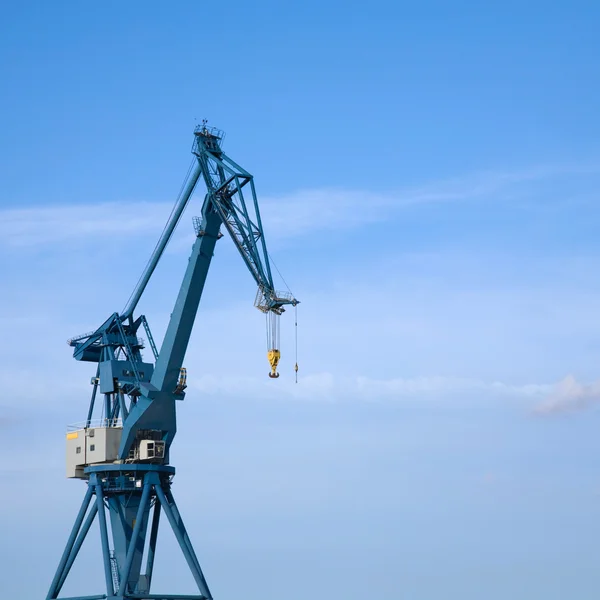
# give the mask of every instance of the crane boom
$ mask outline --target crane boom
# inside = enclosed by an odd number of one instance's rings
[[[287,305],[295,306],[298,302],[291,293],[276,292],[274,286],[253,177],[222,151],[223,132],[203,124],[195,129],[192,152],[196,158],[161,236],[122,314],[114,313],[97,331],[70,339],[76,360],[98,362],[98,372],[87,420],[92,418],[97,389],[105,396],[104,410],[106,417],[123,419],[123,432],[119,452],[122,460],[129,456],[140,430],[159,430],[166,444],[166,456],[176,431],[175,400],[184,398],[185,381],[181,380],[182,366],[217,240],[221,237],[220,228],[224,225],[258,286],[255,306],[270,318],[268,359],[271,365],[270,377],[278,377],[276,370],[279,359],[278,330],[277,320]],[[201,177],[207,189],[200,216],[194,219],[196,239],[160,351],[156,352],[153,338],[144,314],[134,320],[133,313]],[[137,334],[142,325],[155,355],[155,364],[144,362],[141,354],[144,344]],[[250,189],[252,203],[247,205],[243,189]],[[131,399],[128,407],[125,401],[125,395]]]
[[[202,213],[203,219],[210,210],[218,213],[250,272],[257,284],[261,295],[259,308],[278,311],[283,305],[299,303],[291,294],[278,294],[275,290],[262,225],[253,176],[227,156],[221,149],[222,132],[213,128],[208,128],[204,125],[196,127],[194,144],[192,151],[197,160],[186,182],[147,266],[122,313],[122,318],[129,318],[137,305],[193,193],[201,174],[208,190]],[[244,198],[243,188],[250,183],[252,206],[257,219],[255,224],[252,219]],[[196,217],[195,221],[197,232],[202,231],[202,220]]]

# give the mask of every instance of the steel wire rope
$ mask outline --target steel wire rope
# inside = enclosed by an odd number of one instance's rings
[[[267,251],[267,256],[270,262],[272,263],[280,277],[287,289],[294,298],[295,298],[293,293],[284,278],[277,266],[271,255]]]
[[[294,370],[295,368],[295,382],[298,383],[298,334],[297,303],[294,307],[295,313],[295,365]]]
[[[297,309],[297,305],[298,304],[294,303],[295,317],[295,364],[294,368],[295,372],[295,382],[298,382],[297,376],[298,370],[298,332]],[[294,299],[296,299],[291,289],[280,271],[277,266],[271,255],[267,251],[267,256],[269,260],[273,265],[279,276],[283,282],[285,286]],[[277,317],[272,313],[274,317]],[[269,338],[269,332],[268,335]]]

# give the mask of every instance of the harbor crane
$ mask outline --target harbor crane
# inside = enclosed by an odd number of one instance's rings
[[[188,377],[183,362],[216,244],[223,226],[233,240],[258,287],[255,305],[267,317],[269,377],[278,378],[279,346],[279,317],[287,307],[296,307],[298,301],[291,293],[275,291],[256,194],[253,177],[224,153],[222,146],[224,134],[204,122],[194,130],[193,162],[168,221],[143,273],[123,311],[111,315],[97,330],[68,340],[76,360],[97,363],[87,418],[82,424],[70,428],[66,435],[67,477],[86,480],[87,490],[45,600],[57,600],[94,520],[99,522],[105,591],[73,597],[67,600],[211,600],[211,594],[171,490],[175,469],[169,462],[170,448],[176,433],[176,402],[184,399]],[[153,339],[146,317],[134,314],[139,301],[201,177],[206,187],[201,216],[193,219],[196,237],[182,283],[159,352]],[[153,571],[160,520],[163,513],[173,531],[198,588],[196,595],[151,592]],[[148,362],[141,355],[146,343],[139,335],[143,330],[154,359]]]

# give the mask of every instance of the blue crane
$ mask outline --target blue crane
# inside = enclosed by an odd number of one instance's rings
[[[205,121],[194,130],[192,152],[195,157],[169,219],[144,271],[122,313],[113,313],[97,330],[68,340],[76,360],[97,363],[96,375],[91,379],[92,393],[86,421],[67,432],[67,477],[87,480],[87,491],[47,595],[47,600],[57,599],[95,518],[99,523],[106,592],[74,597],[67,600],[206,600],[212,597],[173,496],[170,486],[176,469],[169,464],[169,451],[176,433],[176,401],[184,399],[187,375],[183,362],[216,243],[221,236],[221,225],[229,233],[258,286],[255,306],[267,316],[269,376],[276,379],[280,355],[278,319],[287,307],[299,304],[292,294],[275,291],[257,200],[253,177],[222,151],[223,132],[207,126]],[[207,189],[200,218],[193,218],[196,238],[160,351],[158,351],[145,316],[134,317],[134,311],[201,177]],[[158,594],[150,592],[160,519],[163,512],[169,522],[197,585],[199,595]],[[155,361],[143,360],[144,340],[138,335],[144,331]],[[253,201],[247,203],[242,192],[249,190]]]

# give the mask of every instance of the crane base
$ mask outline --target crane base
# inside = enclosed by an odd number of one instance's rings
[[[171,479],[176,469],[170,466],[147,464],[106,464],[87,467],[84,472],[89,475],[88,488],[46,598],[46,600],[213,600],[171,491]],[[166,515],[198,588],[199,594],[189,595],[151,593],[151,587],[160,518],[162,512]],[[59,594],[77,557],[80,549],[96,517],[99,522],[106,592],[92,595],[59,598]],[[111,524],[112,550],[109,544],[109,531],[107,525],[107,510]],[[145,569],[142,573],[142,560],[145,554],[146,563]],[[146,535],[149,529],[149,540],[146,553]]]

